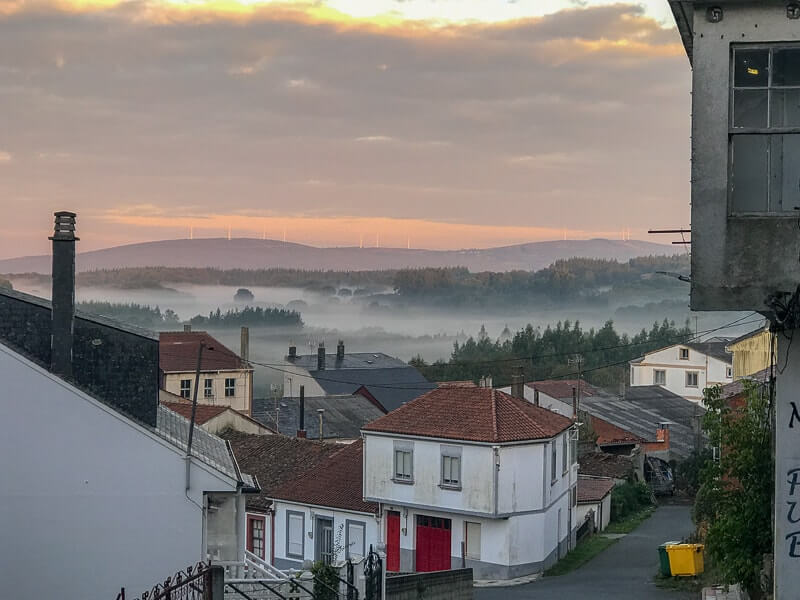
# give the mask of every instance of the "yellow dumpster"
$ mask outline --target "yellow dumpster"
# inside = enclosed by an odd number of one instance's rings
[[[676,544],[672,545],[667,545],[666,549],[669,559],[670,569],[672,576],[695,576],[704,572],[704,561],[703,557],[704,545],[700,544]]]

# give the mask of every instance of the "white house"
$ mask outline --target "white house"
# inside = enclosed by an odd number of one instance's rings
[[[587,381],[564,379],[562,380],[547,380],[528,382],[523,385],[523,397],[529,402],[565,416],[571,417],[573,413],[573,393],[577,399],[595,396],[599,391]],[[504,392],[513,395],[512,386],[498,388]]]
[[[575,527],[577,468],[574,441],[577,437],[572,420],[494,389],[445,387],[432,391],[364,427],[364,498],[380,505],[381,531],[387,550],[387,569],[395,571],[433,571],[463,566],[472,567],[476,578],[506,579],[542,571],[563,556],[571,546]]]
[[[253,369],[246,359],[236,354],[206,332],[182,331],[184,332],[164,332],[160,334],[159,360],[162,377],[161,387],[168,392],[189,399],[193,399],[198,356],[201,343],[204,347],[200,367],[199,388],[197,392],[198,403],[203,404],[228,406],[247,415],[251,415],[253,391]],[[242,353],[247,354],[245,331],[243,331]]]
[[[228,430],[251,434],[266,435],[274,434],[275,431],[256,420],[228,406],[202,405],[198,403],[195,409],[195,423],[212,434],[220,434]],[[191,419],[192,403],[164,392],[164,390],[160,390],[160,401],[162,405],[179,414],[187,419]]]
[[[615,485],[614,479],[602,477],[593,477],[579,476],[577,487],[577,507],[576,514],[578,526],[588,518],[592,518],[595,531],[603,531],[608,526],[611,516],[611,493]]]
[[[321,561],[329,564],[348,559],[357,561],[366,556],[370,546],[376,544],[379,539],[380,524],[377,503],[365,501],[362,496],[363,442],[359,440],[351,444],[338,445],[338,450],[316,466],[287,482],[272,493],[275,519],[275,565],[279,568],[301,568],[305,561]]]
[[[661,386],[673,393],[695,402],[702,401],[704,389],[716,385],[725,385],[733,381],[732,355],[726,351],[727,341],[714,341],[710,342],[678,344],[650,352],[630,363],[630,386],[643,386],[656,385]]]

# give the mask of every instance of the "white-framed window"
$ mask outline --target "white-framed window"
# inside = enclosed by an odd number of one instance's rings
[[[480,560],[481,556],[481,523],[465,521],[464,538],[465,536],[465,553],[467,559]]]
[[[304,532],[305,528],[304,523],[305,513],[296,511],[287,511],[287,517],[286,538],[287,542],[286,549],[286,556],[290,558],[304,559]]]
[[[213,379],[207,377],[204,381],[204,398],[214,398],[213,387]]]
[[[564,434],[562,437],[562,474],[566,474],[568,470],[568,435]]]
[[[731,73],[729,140],[729,209],[731,215],[754,214],[795,214],[800,203],[800,188],[797,184],[796,169],[800,154],[800,46],[796,44],[747,45],[733,45]]]
[[[694,388],[699,387],[699,373],[696,371],[686,371],[686,387],[692,387]]]
[[[184,398],[191,398],[191,379],[180,379],[180,396]]]
[[[346,558],[351,559],[355,561],[359,560],[365,556],[365,526],[364,522],[347,520],[346,525],[345,541],[346,547]]]
[[[235,392],[236,378],[226,378],[225,381],[224,391],[225,397],[235,397]]]
[[[461,488],[461,456],[442,455],[442,472],[441,483],[443,487]]]
[[[731,367],[726,367],[726,378],[731,379],[733,378],[733,368]]]
[[[248,517],[249,529],[249,539],[248,550],[252,552],[261,558],[265,558],[265,518],[261,517]]]
[[[413,444],[405,442],[395,442],[394,447],[394,474],[393,478],[396,482],[407,483],[413,483]]]
[[[680,348],[679,351],[679,359],[682,360],[689,360],[689,349],[687,348]]]
[[[666,385],[666,370],[655,369],[653,372],[653,381],[654,385]]]
[[[551,444],[551,484],[555,483],[557,476],[557,446],[554,440]]]

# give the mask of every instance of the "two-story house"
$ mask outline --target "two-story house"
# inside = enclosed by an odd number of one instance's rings
[[[472,567],[476,578],[506,579],[540,572],[565,555],[572,543],[575,520],[577,472],[574,423],[570,419],[494,389],[442,387],[424,395],[364,427],[364,500],[380,505],[381,530],[387,551],[388,571],[431,571],[463,566]]]
[[[655,385],[663,387],[673,393],[698,403],[702,401],[704,389],[715,385],[724,385],[733,381],[733,372],[732,357],[726,348],[728,341],[693,342],[673,345],[650,352],[630,363],[630,386],[648,386]]]
[[[199,388],[197,392],[197,400],[199,404],[204,404],[228,406],[247,415],[251,415],[253,392],[253,369],[246,359],[247,350],[243,340],[242,357],[236,354],[206,332],[194,332],[189,330],[181,332],[161,332],[159,339],[159,357],[162,376],[161,386],[164,390],[187,399],[193,399],[197,365],[201,343],[203,348],[200,366]]]

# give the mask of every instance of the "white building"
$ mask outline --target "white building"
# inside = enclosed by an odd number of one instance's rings
[[[434,571],[462,566],[473,567],[476,578],[510,578],[542,571],[566,554],[572,543],[575,526],[577,467],[573,442],[575,438],[572,420],[494,389],[444,387],[432,391],[364,427],[364,498],[381,506],[381,532],[387,548],[387,569],[395,571]]]
[[[577,487],[577,507],[576,514],[578,527],[590,517],[593,521],[594,531],[604,531],[610,522],[611,510],[611,493],[616,483],[612,478],[600,477],[593,477],[579,476]]]
[[[200,368],[199,388],[197,392],[198,404],[204,404],[228,406],[247,415],[251,415],[253,390],[253,369],[246,359],[236,354],[206,332],[182,331],[184,332],[164,332],[160,333],[159,360],[162,377],[161,387],[168,392],[189,399],[193,399],[198,356],[201,342],[204,346]],[[242,354],[247,355],[245,330],[243,332]]]
[[[528,382],[523,385],[523,397],[529,402],[568,417],[572,417],[574,408],[573,403],[573,393],[577,399],[595,396],[598,392],[597,388],[582,380],[562,379],[564,380],[547,380]],[[514,395],[511,386],[498,389],[503,392]]]
[[[695,402],[703,401],[703,389],[717,385],[725,385],[733,381],[732,355],[726,351],[726,341],[715,341],[711,342],[679,344],[653,351],[630,363],[630,386],[642,386],[657,385],[663,387],[673,393]]]

